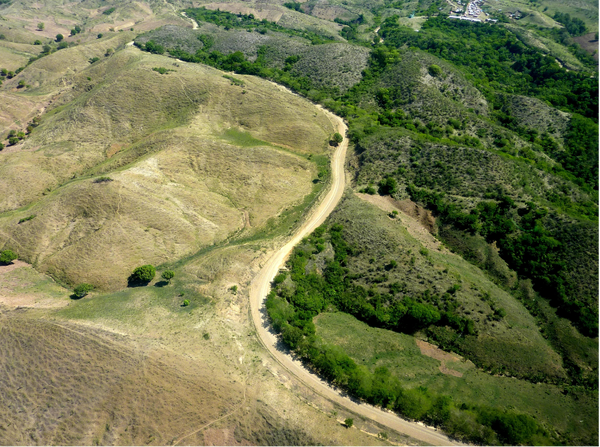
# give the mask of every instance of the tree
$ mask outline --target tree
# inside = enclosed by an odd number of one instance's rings
[[[349,418],[347,418],[346,420],[345,418],[344,424],[349,428],[353,426],[353,419]]]
[[[150,265],[142,265],[144,266],[137,267],[129,277],[129,283],[132,284],[149,283],[155,276],[156,272],[154,266]]]
[[[61,42],[64,38],[65,37],[61,34],[57,34],[56,37],[56,42]]]
[[[169,284],[171,280],[175,275],[175,273],[173,271],[167,270],[162,273],[161,277],[168,282]]]
[[[8,140],[10,145],[14,145],[18,143],[19,143],[19,139],[16,137],[10,137]]]
[[[5,147],[3,143],[0,143],[0,151],[4,149],[4,147]]]
[[[396,179],[390,176],[387,177],[379,182],[379,195],[392,195],[396,193],[398,189],[398,185]]]
[[[90,284],[84,283],[82,283],[74,288],[74,293],[77,298],[81,298],[85,297],[88,293],[94,289],[94,286]]]
[[[7,265],[11,264],[16,258],[17,260],[17,254],[10,250],[5,250],[1,252],[0,253],[0,264]]]
[[[39,31],[43,31],[45,26],[46,25],[42,22],[40,22],[37,24],[37,28]]]
[[[332,141],[334,142],[336,146],[343,141],[343,136],[339,133],[335,132],[337,133],[334,133]]]

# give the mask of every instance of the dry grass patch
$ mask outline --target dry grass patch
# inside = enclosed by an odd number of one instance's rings
[[[271,218],[300,204],[315,189],[312,181],[317,175],[316,165],[307,159],[308,154],[324,154],[332,127],[326,116],[309,102],[260,79],[242,75],[244,87],[233,85],[220,71],[196,64],[175,63],[166,57],[146,54],[130,47],[69,77],[74,87],[56,101],[63,104],[44,115],[41,124],[17,151],[0,154],[2,208],[9,210],[27,205],[26,209],[6,213],[0,220],[0,245],[11,246],[40,269],[70,284],[86,282],[111,291],[124,286],[130,271],[137,265],[170,262],[238,234],[247,227],[258,230]],[[157,66],[173,67],[167,76],[151,69]],[[93,183],[96,176],[110,177],[113,182]],[[36,219],[19,224],[19,219],[36,214]]]

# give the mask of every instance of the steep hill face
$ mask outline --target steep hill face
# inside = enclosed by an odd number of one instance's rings
[[[173,62],[164,57],[143,54],[134,48],[128,48],[70,77],[73,88],[62,100],[62,105],[49,112],[25,142],[2,153],[2,206],[5,211],[15,210],[1,219],[3,246],[11,247],[40,268],[70,283],[85,281],[113,290],[124,286],[128,271],[136,265],[147,263],[159,264],[216,243],[244,229],[264,226],[266,220],[299,201],[312,190],[316,169],[305,157],[324,153],[332,128],[326,117],[311,104],[258,79],[242,78],[234,83],[217,70],[200,66]],[[162,65],[170,67],[165,75],[152,69]],[[22,219],[35,214],[35,220],[19,223]]]
[[[361,78],[361,72],[366,68],[369,52],[367,48],[349,44],[344,42],[331,42],[314,45],[306,38],[287,35],[281,32],[262,32],[255,30],[224,29],[211,23],[201,23],[197,30],[191,30],[177,26],[165,26],[135,38],[137,43],[144,44],[151,41],[168,49],[180,49],[193,55],[199,50],[210,52],[216,51],[225,55],[240,52],[250,61],[260,60],[266,67],[284,69],[293,75],[308,78],[317,88],[336,88],[343,92],[359,82]]]

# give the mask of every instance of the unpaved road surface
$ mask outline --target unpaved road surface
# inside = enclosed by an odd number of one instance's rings
[[[459,445],[437,430],[417,423],[409,422],[391,413],[363,403],[358,403],[346,397],[310,372],[298,361],[276,348],[278,340],[271,330],[264,307],[264,302],[273,279],[285,262],[292,250],[302,239],[323,223],[336,206],[341,198],[345,187],[345,177],[344,166],[348,142],[346,137],[332,156],[331,187],[326,196],[315,208],[310,216],[289,241],[269,258],[250,285],[250,300],[252,317],[259,339],[277,362],[306,386],[329,400],[391,429],[433,445]],[[345,136],[347,128],[341,118],[323,110],[339,133]]]

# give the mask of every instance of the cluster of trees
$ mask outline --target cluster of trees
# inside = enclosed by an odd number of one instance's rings
[[[405,288],[402,284],[390,284],[390,295],[384,296],[352,284],[352,276],[344,266],[354,250],[344,241],[342,225],[333,225],[328,231],[323,227],[318,228],[303,245],[295,250],[287,265],[290,274],[281,273],[274,279],[275,287],[267,296],[266,307],[274,328],[280,333],[283,341],[301,358],[310,363],[317,372],[336,385],[345,389],[354,396],[372,404],[391,409],[411,419],[423,420],[441,427],[451,435],[474,442],[488,444],[515,444],[526,443],[535,435],[543,432],[534,420],[526,415],[455,403],[449,397],[432,393],[425,388],[407,389],[383,366],[372,372],[366,367],[357,365],[341,348],[325,344],[315,335],[314,316],[333,304],[338,309],[351,314],[371,325],[409,332],[435,324],[460,328],[467,334],[474,332],[472,321],[457,316],[450,310],[458,305],[451,297],[459,287],[455,287],[447,293],[447,310],[438,310],[445,305],[435,307],[424,302],[424,297],[397,299],[393,297]],[[313,272],[306,273],[307,264],[312,255],[323,251],[327,239],[334,248],[334,257],[328,263],[322,276]],[[394,262],[385,267],[394,269]],[[436,299],[427,291],[428,298]]]
[[[521,42],[515,34],[503,27],[449,20],[440,17],[427,20],[418,34],[410,28],[398,25],[398,20],[395,15],[383,21],[380,32],[385,37],[385,45],[397,48],[404,46],[415,47],[452,62],[462,68],[474,79],[476,85],[491,101],[496,92],[506,92],[536,97],[549,102],[556,107],[569,112],[577,113],[598,122],[598,78],[591,73],[571,71],[559,66],[554,58],[545,56],[539,49],[527,46]]]
[[[582,20],[574,17],[572,19],[569,13],[564,13],[556,12],[553,18],[558,22],[565,26],[570,35],[575,36],[579,36],[584,34],[588,32],[587,26],[585,24]]]
[[[550,300],[559,309],[559,313],[573,321],[582,333],[592,337],[597,336],[598,330],[597,315],[585,304],[573,297],[573,287],[564,273],[564,262],[561,258],[561,242],[553,237],[545,227],[543,221],[549,212],[545,209],[528,202],[527,207],[517,209],[514,201],[504,194],[498,194],[494,200],[481,202],[467,214],[460,207],[447,201],[443,193],[408,185],[407,190],[412,200],[425,205],[439,216],[444,224],[451,225],[459,229],[483,236],[487,242],[497,244],[501,256],[520,276],[531,279],[537,291]]]
[[[265,19],[260,20],[255,18],[253,14],[234,14],[223,11],[214,11],[203,7],[199,8],[189,8],[185,10],[187,16],[198,21],[213,23],[219,26],[223,26],[226,30],[234,28],[253,29],[263,33],[269,30],[275,31],[293,36],[303,37],[309,40],[314,44],[320,44],[333,41],[331,36],[313,31],[309,31],[299,30],[283,27]]]

